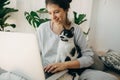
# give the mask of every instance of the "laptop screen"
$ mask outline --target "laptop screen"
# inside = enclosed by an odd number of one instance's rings
[[[43,67],[42,67],[40,55],[36,36],[34,35],[36,34],[30,33],[24,33],[8,32],[0,32],[0,68],[1,68],[8,72],[13,72],[20,75],[24,75],[24,77],[26,77],[30,80],[45,80],[44,74],[43,71]]]

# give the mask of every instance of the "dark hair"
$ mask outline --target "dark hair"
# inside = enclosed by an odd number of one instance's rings
[[[70,4],[72,0],[45,0],[46,5],[51,4],[55,4],[59,6],[59,7],[65,9],[63,10],[68,10],[70,8]]]

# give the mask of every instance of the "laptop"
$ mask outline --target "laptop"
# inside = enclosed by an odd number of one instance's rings
[[[36,35],[33,33],[28,33],[12,32],[0,32],[0,70],[1,74],[3,72],[11,72],[16,74],[17,75],[27,78],[27,79],[24,80],[55,80],[57,79],[67,72],[67,69],[66,71],[62,71],[55,74],[51,76],[46,79],[45,78],[45,77],[41,61],[40,52],[38,45],[38,43]]]
[[[38,46],[37,39],[35,35],[36,34],[31,33],[27,33],[11,32],[0,32],[0,68],[6,71],[15,73],[17,76],[17,74],[25,77],[30,80],[45,80],[45,79],[42,66],[41,61],[40,54]]]
[[[65,71],[58,72],[48,77],[46,80],[56,80],[69,71],[67,70],[63,70]]]

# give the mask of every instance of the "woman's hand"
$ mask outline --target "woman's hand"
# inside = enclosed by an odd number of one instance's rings
[[[78,60],[73,60],[75,61],[68,61],[60,63],[56,63],[48,65],[44,67],[44,71],[47,72],[55,73],[61,71],[68,69],[76,69],[80,68],[80,64]]]
[[[67,70],[67,65],[64,63],[53,63],[55,64],[51,64],[44,67],[44,71],[47,72],[55,73],[61,71],[65,70],[66,68]]]

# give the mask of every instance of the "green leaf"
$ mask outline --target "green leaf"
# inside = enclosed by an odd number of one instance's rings
[[[86,18],[85,20],[86,14],[78,14],[77,12],[73,11],[74,17],[74,22],[79,25],[86,21],[88,20]]]
[[[17,12],[19,10],[12,8],[4,8],[0,10],[0,18],[1,18],[8,14],[9,13],[13,12]]]
[[[47,9],[46,8],[42,8],[36,11],[39,13],[48,13]]]
[[[88,35],[90,30],[90,27],[87,32],[82,32],[86,35]]]
[[[40,19],[36,12],[32,11],[30,13],[26,12],[23,14],[25,15],[27,20],[28,20],[29,24],[33,26],[35,28],[39,26],[40,24]]]
[[[9,0],[0,0],[0,8],[2,8],[7,5],[11,3],[10,2]]]
[[[10,25],[12,28],[16,28],[16,25],[14,24],[10,24]]]
[[[13,28],[15,28],[17,26],[14,24],[5,23],[4,26],[4,27],[11,26]]]
[[[10,16],[11,15],[9,15],[5,16],[3,19],[4,24],[5,22]]]

